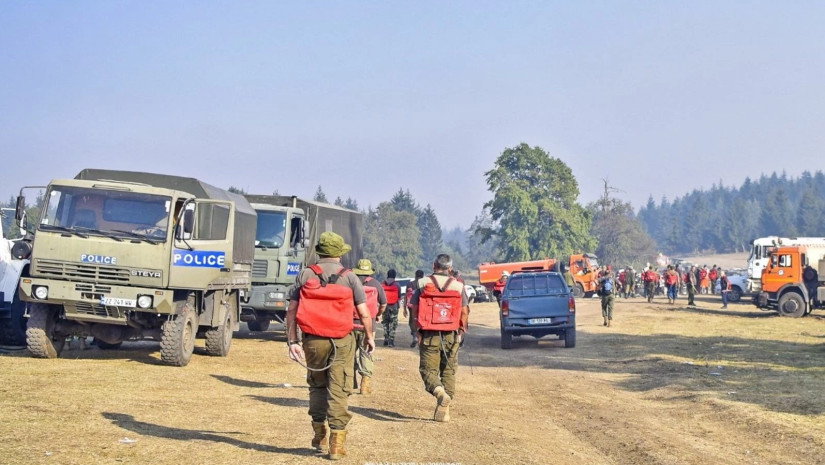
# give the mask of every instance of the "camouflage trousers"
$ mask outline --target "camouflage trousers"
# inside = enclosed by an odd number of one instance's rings
[[[356,353],[354,357],[355,365],[354,364],[355,371],[363,377],[372,377],[374,370],[374,363],[371,355],[366,352],[366,334],[364,330],[360,329],[356,329],[351,333],[354,337],[356,349]]]
[[[321,422],[328,421],[331,429],[336,430],[344,430],[352,417],[348,410],[348,397],[352,391],[354,375],[355,338],[351,333],[339,339],[324,338],[312,335],[305,335],[303,339],[303,347],[306,358],[307,368],[320,369],[329,365],[328,369],[321,371],[307,371],[307,382],[309,386],[309,414],[314,422]]]
[[[399,306],[397,302],[396,304],[388,304],[382,316],[382,323],[385,334],[385,339],[388,341],[393,342],[398,324],[398,316]]]
[[[443,386],[448,395],[454,398],[455,394],[456,372],[458,368],[458,356],[459,346],[457,332],[435,331],[421,331],[421,342],[419,346],[420,358],[419,371],[427,391],[432,394],[437,387]]]

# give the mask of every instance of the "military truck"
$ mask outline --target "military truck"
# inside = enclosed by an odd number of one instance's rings
[[[362,257],[363,215],[359,212],[332,205],[291,196],[245,195],[257,213],[257,232],[255,240],[255,258],[252,270],[252,291],[249,300],[242,304],[241,320],[247,322],[250,331],[266,331],[273,320],[283,323],[288,305],[288,288],[295,282],[295,278],[302,268],[317,261],[314,246],[322,232],[333,231],[342,236],[352,247],[352,251],[342,257],[342,264],[348,268],[354,267],[358,259]]]
[[[20,248],[15,246],[17,241],[10,239],[8,234],[11,230],[14,216],[14,208],[1,208],[0,213],[0,262],[0,345],[20,346],[25,344],[26,321],[24,317],[25,309],[25,303],[19,299],[17,291],[19,279],[29,260],[17,258],[13,252]]]
[[[147,338],[160,341],[161,362],[177,366],[187,366],[193,352],[196,337],[205,338],[205,350],[209,355],[226,356],[230,349],[232,334],[238,327],[241,302],[250,291],[256,221],[256,213],[244,198],[192,178],[148,173],[92,169],[85,169],[73,179],[54,179],[48,186],[30,253],[31,262],[28,274],[20,281],[20,297],[30,303],[27,336],[28,350],[37,358],[58,358],[67,336],[93,336],[101,349],[118,348],[123,341]],[[16,217],[22,219],[23,196],[18,198]]]

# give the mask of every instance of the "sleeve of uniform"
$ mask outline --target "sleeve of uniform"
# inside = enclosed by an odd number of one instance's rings
[[[300,298],[300,289],[302,284],[306,282],[308,278],[308,274],[316,275],[316,274],[307,268],[304,268],[298,275],[293,285],[288,289],[289,299],[290,300],[298,301]]]

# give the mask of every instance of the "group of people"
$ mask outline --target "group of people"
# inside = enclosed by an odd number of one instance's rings
[[[346,428],[351,418],[346,400],[356,387],[356,372],[361,374],[360,392],[367,395],[372,391],[371,380],[374,368],[372,356],[376,346],[372,323],[381,316],[385,331],[384,345],[393,348],[401,290],[393,270],[388,271],[387,280],[380,283],[371,277],[375,272],[369,259],[360,259],[354,270],[348,270],[341,263],[341,257],[352,250],[342,237],[334,232],[323,232],[314,248],[319,258],[318,263],[301,270],[291,290],[286,322],[289,357],[305,366],[309,388],[309,410],[313,431],[311,447],[337,461],[345,457]],[[455,376],[458,365],[458,352],[468,327],[469,305],[464,286],[453,271],[451,257],[440,253],[433,262],[433,273],[425,277],[422,270],[408,288],[408,296],[404,311],[405,317],[409,313],[410,330],[419,349],[419,372],[427,392],[435,398],[436,405],[433,420],[441,422],[450,422],[450,404],[455,395]]]
[[[597,292],[601,299],[602,315],[604,319],[604,326],[611,326],[613,315],[613,309],[616,295],[621,295],[625,298],[635,297],[635,288],[639,279],[643,285],[643,293],[648,302],[652,302],[655,295],[660,288],[664,288],[669,304],[675,304],[679,292],[680,284],[685,284],[688,296],[688,306],[695,306],[695,297],[697,293],[714,294],[718,279],[723,304],[722,308],[726,310],[728,302],[728,294],[731,289],[731,284],[725,272],[715,265],[709,271],[706,265],[701,268],[692,266],[681,275],[676,266],[668,265],[660,274],[651,264],[642,272],[637,274],[631,265],[619,272],[618,276],[614,275],[611,265],[601,266],[598,273]]]

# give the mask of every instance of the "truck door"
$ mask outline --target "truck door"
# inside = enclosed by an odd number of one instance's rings
[[[800,282],[801,278],[797,269],[800,266],[796,263],[797,255],[790,253],[775,253],[770,256],[769,261],[765,270],[762,275],[762,281],[763,291],[776,293],[784,284]]]
[[[178,217],[178,225],[176,229],[170,265],[170,287],[183,289],[204,290],[214,281],[228,276],[232,266],[232,243],[228,230],[234,219],[234,207],[231,202],[212,200],[190,200],[185,202]]]
[[[307,224],[303,215],[293,213],[290,218],[289,231],[290,256],[287,265],[287,276],[293,277],[297,275],[306,262],[306,250],[308,240],[307,235]]]

